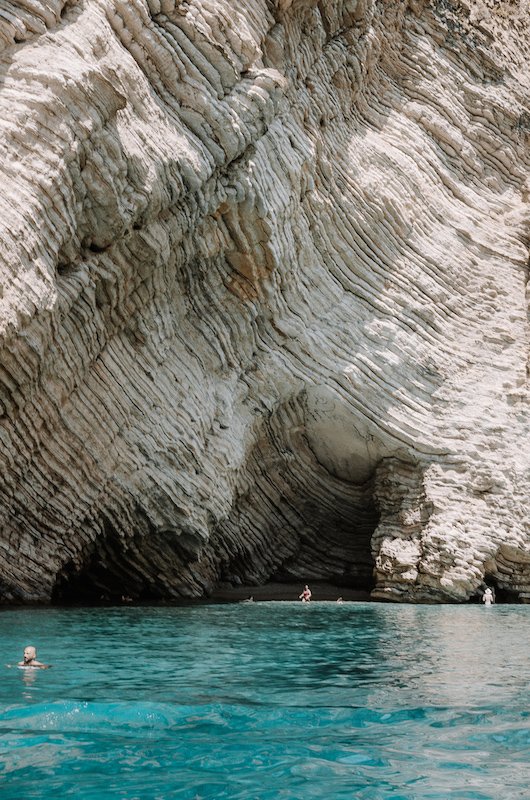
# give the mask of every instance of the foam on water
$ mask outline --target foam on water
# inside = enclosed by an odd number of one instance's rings
[[[530,609],[519,605],[486,609],[476,606],[401,607],[370,604],[254,603],[237,605],[178,608],[138,608],[6,610],[0,614],[0,637],[3,663],[16,662],[25,644],[37,644],[40,659],[55,664],[50,671],[25,671],[3,668],[0,696],[0,771],[3,799],[76,797],[80,800],[181,798],[185,800],[352,800],[500,800],[529,798],[530,728],[528,641],[530,630]]]

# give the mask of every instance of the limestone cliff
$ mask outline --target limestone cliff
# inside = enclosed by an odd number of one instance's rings
[[[373,587],[373,597],[407,601],[464,600],[476,594],[486,577],[524,601],[530,599],[528,323],[530,13],[525,0],[0,0],[0,465],[0,596],[4,602],[125,593],[136,598],[202,596],[220,581],[251,584],[272,579],[331,579],[353,586]]]

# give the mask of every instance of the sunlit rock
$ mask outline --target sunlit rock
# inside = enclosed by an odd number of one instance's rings
[[[524,601],[530,600],[528,349],[529,136],[528,18],[521,5],[506,1],[273,0],[0,0],[0,206],[0,594],[4,602],[94,597],[199,597],[221,582],[237,585],[276,580],[328,580],[373,590],[374,598],[404,601],[467,600],[488,580]]]

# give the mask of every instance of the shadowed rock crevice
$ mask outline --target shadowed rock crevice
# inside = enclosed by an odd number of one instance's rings
[[[56,602],[77,602],[103,600],[120,600],[124,595],[136,600],[173,599],[190,596],[194,593],[181,577],[186,574],[187,566],[197,560],[200,544],[193,536],[181,530],[155,530],[140,508],[134,517],[136,530],[126,535],[116,527],[116,521],[105,519],[102,532],[87,550],[79,556],[76,563],[70,562],[58,574],[51,599]]]

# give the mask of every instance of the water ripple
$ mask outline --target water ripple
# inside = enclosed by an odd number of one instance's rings
[[[0,686],[0,774],[3,778],[2,799],[74,797],[78,800],[154,800],[172,798],[187,800],[443,800],[528,800],[530,749],[529,667],[525,643],[530,632],[530,612],[526,607],[497,607],[492,614],[480,608],[447,606],[422,608],[317,603],[308,609],[294,603],[161,609],[148,608],[4,611],[0,615],[0,633],[5,661],[16,659],[25,643],[37,643],[41,657],[54,661],[53,669],[33,674],[6,668]],[[72,662],[72,640],[78,653]]]

